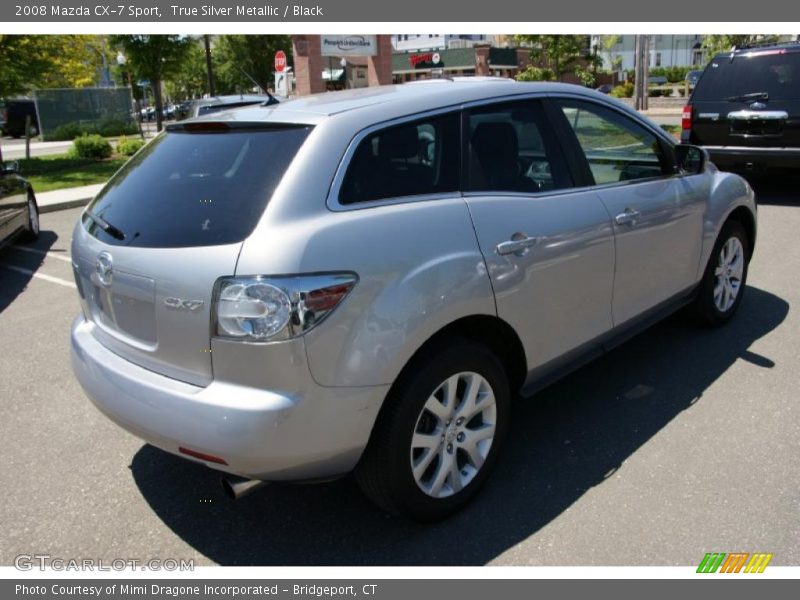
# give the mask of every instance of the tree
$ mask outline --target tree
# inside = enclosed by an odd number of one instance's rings
[[[774,35],[748,34],[725,34],[723,35],[706,35],[703,39],[702,46],[706,53],[706,58],[708,62],[717,54],[731,50],[734,46],[738,47],[758,42],[774,42],[778,40],[778,36]]]
[[[617,71],[621,70],[623,60],[622,56],[613,52],[622,39],[621,35],[616,34],[614,35],[608,35],[600,36],[599,41],[599,50],[603,56],[604,64],[607,59],[609,69],[613,71]]]
[[[184,100],[203,96],[208,91],[205,52],[201,40],[195,38],[188,49],[180,67],[166,82],[165,87],[168,95],[174,98]]]
[[[284,50],[291,61],[291,37],[286,35],[221,35],[216,40],[214,56],[216,66],[216,85],[218,93],[236,93],[256,87],[266,90],[274,85],[274,55],[279,50]]]
[[[578,60],[587,56],[588,42],[588,36],[582,35],[519,35],[514,37],[518,44],[531,45],[531,64],[552,70],[557,80],[560,80],[562,75],[571,69]]]
[[[113,61],[104,36],[90,35],[0,35],[0,97],[9,97],[28,93],[37,88],[70,87],[85,87],[96,84],[105,54],[107,62]]]
[[[163,127],[163,112],[162,83],[179,72],[196,41],[188,37],[176,35],[115,35],[110,37],[113,45],[120,48],[126,56],[130,67],[137,78],[150,81],[154,96],[157,130],[161,131]]]

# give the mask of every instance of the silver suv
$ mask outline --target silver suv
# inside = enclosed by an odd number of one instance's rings
[[[706,323],[721,324],[731,318],[742,299],[757,227],[753,191],[742,178],[717,171],[700,148],[677,145],[661,129],[611,98],[571,85],[444,80],[309,96],[275,106],[246,108],[173,124],[125,165],[86,209],[74,231],[72,255],[83,311],[72,327],[72,367],[90,399],[112,420],[159,448],[245,479],[228,484],[236,495],[265,481],[327,480],[353,471],[366,494],[385,509],[423,520],[442,518],[467,503],[489,475],[509,426],[511,399],[532,392],[684,304]]]

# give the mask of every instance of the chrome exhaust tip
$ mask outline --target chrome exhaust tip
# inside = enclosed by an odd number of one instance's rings
[[[237,500],[250,493],[268,485],[269,482],[255,479],[242,479],[234,480],[226,478],[221,478],[221,485],[225,494],[230,498],[234,500]]]

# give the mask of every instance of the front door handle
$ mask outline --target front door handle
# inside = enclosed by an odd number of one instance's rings
[[[530,237],[523,233],[515,233],[510,240],[502,242],[496,246],[496,250],[499,255],[506,255],[513,254],[520,257],[528,253],[528,249],[534,246],[539,242],[538,238]]]
[[[615,220],[618,225],[627,225],[631,226],[635,225],[636,221],[642,214],[638,211],[630,208],[626,208],[624,212],[619,214],[615,218]]]

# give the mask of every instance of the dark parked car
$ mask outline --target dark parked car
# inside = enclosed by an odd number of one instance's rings
[[[612,84],[608,83],[600,86],[596,88],[596,92],[597,91],[604,94],[609,94],[612,90],[614,86]]]
[[[716,166],[735,171],[757,171],[772,167],[785,168],[796,168],[800,166],[800,42],[742,47],[716,56],[708,65],[683,112],[681,141],[705,147]]]
[[[34,241],[39,235],[39,213],[33,190],[28,181],[19,175],[17,162],[10,162],[2,165],[0,172],[0,246],[10,242],[18,236],[22,236],[27,241]]]
[[[25,125],[27,116],[31,116],[31,135],[38,135],[39,127],[36,111],[36,107],[34,101],[30,99],[11,99],[5,101],[3,133],[12,137],[17,138],[21,137],[25,135]]]
[[[191,118],[235,108],[260,104],[267,102],[274,103],[278,102],[274,97],[265,95],[248,94],[236,95],[217,96],[209,98],[204,98],[193,101],[192,105],[187,116]]]

